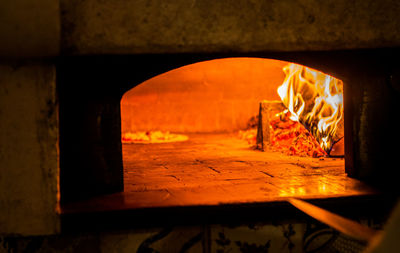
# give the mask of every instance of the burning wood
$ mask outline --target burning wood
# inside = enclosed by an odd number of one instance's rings
[[[252,146],[256,144],[257,136],[257,129],[259,122],[259,116],[257,115],[252,117],[251,117],[247,124],[246,128],[243,130],[239,130],[239,132],[238,137],[243,140],[245,140]]]
[[[122,143],[141,143],[145,144],[154,143],[158,143],[177,142],[184,141],[188,140],[188,136],[179,134],[173,134],[168,131],[167,132],[157,131],[140,131],[138,132],[129,132],[122,135]]]
[[[260,103],[259,119],[257,137],[257,147],[262,150],[272,147],[274,149],[292,155],[319,157],[328,155],[333,150],[332,155],[342,155],[343,150],[339,144],[335,148],[335,144],[339,142],[343,143],[344,130],[343,127],[343,85],[342,81],[317,71],[312,70],[303,66],[294,64],[290,64],[282,68],[286,75],[284,82],[278,89],[278,93],[283,102],[271,101],[264,101]]]
[[[271,149],[285,153],[289,155],[308,156],[317,157],[326,156],[327,154],[320,146],[316,140],[304,126],[298,122],[294,121],[290,119],[291,114],[288,110],[284,110],[284,105],[278,101],[262,101],[260,105],[259,121],[257,135],[257,148],[263,150]]]
[[[273,118],[270,123],[271,127],[271,135],[270,142],[273,149],[292,155],[319,157],[326,156],[327,154],[321,147],[314,137],[310,133],[303,125],[298,122],[290,120],[290,112],[284,111]]]
[[[239,134],[238,135],[239,139],[245,140],[251,145],[255,145],[257,140],[257,128],[248,128],[250,129],[243,130],[239,130]]]
[[[284,82],[278,89],[278,93],[281,98],[284,105],[291,113],[290,118],[303,124],[315,138],[324,150],[329,154],[334,144],[342,139],[344,135],[343,126],[343,82],[340,80],[325,74],[297,64],[290,64],[282,68],[286,75]]]
[[[259,120],[257,126],[258,127],[257,132],[257,147],[262,150],[265,150],[271,143],[270,125],[270,121],[275,114],[282,112],[285,108],[281,101],[269,101],[265,100],[260,103],[259,115],[258,118]]]

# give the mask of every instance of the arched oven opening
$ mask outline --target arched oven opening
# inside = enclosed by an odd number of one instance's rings
[[[58,64],[58,82],[60,130],[60,187],[63,216],[75,220],[75,214],[89,213],[81,221],[93,220],[90,226],[96,226],[93,214],[114,213],[116,219],[124,219],[126,213],[135,224],[151,224],[144,217],[151,215],[154,225],[166,222],[165,216],[196,222],[229,219],[236,215],[251,214],[246,218],[267,219],[263,212],[286,215],[287,211],[286,197],[299,197],[321,202],[340,209],[340,203],[352,203],[357,206],[348,211],[373,211],[374,207],[367,209],[368,199],[375,198],[379,190],[395,192],[393,172],[390,166],[395,160],[397,135],[392,134],[396,128],[391,121],[396,112],[396,69],[389,64],[393,56],[391,50],[356,51],[240,54],[184,54],[63,57]],[[323,105],[329,100],[336,101],[339,93],[343,95],[342,114],[336,124],[338,130],[326,138],[330,124],[323,126],[325,136],[318,131],[319,121],[336,113],[332,106],[314,108],[315,104]],[[317,84],[328,83],[328,93],[323,100],[317,99],[323,89]],[[316,145],[301,141],[313,137]],[[283,144],[275,140],[280,136],[287,141]],[[230,215],[226,215],[226,208],[236,210]],[[332,81],[318,81],[323,75]]]
[[[289,62],[257,58],[227,58],[200,62],[175,69],[152,78],[126,92],[121,99],[121,127],[125,192],[135,195],[137,207],[180,206],[262,202],[293,197],[319,198],[343,196],[350,193],[340,185],[347,180],[344,167],[343,82],[319,71]]]

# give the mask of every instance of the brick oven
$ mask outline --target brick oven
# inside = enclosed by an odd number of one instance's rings
[[[169,226],[195,226],[192,238],[201,242],[202,252],[213,252],[224,244],[211,245],[217,234],[210,226],[237,226],[256,223],[285,224],[289,221],[304,222],[307,218],[285,201],[288,196],[308,199],[312,202],[349,217],[371,219],[386,216],[398,195],[395,175],[399,137],[396,123],[399,91],[399,51],[400,37],[398,12],[400,7],[395,1],[326,1],[283,1],[277,2],[249,1],[147,1],[39,1],[35,4],[20,0],[22,8],[17,8],[11,3],[2,4],[9,13],[4,19],[11,25],[0,24],[0,32],[6,39],[0,42],[1,67],[0,86],[0,164],[2,171],[0,178],[0,233],[5,235],[34,236],[86,233],[168,227],[156,233],[160,238],[170,234]],[[182,146],[169,144],[127,146],[121,143],[121,100],[127,92],[162,75],[207,61],[219,62],[209,69],[220,71],[227,59],[249,61],[247,68],[257,71],[253,61],[266,62],[270,61],[293,62],[318,70],[342,80],[344,89],[344,157],[326,158],[305,161],[292,157],[282,165],[270,165],[272,160],[253,158],[261,152],[247,150],[227,155],[233,147],[225,146],[226,140],[210,137],[211,143],[199,141],[206,135],[195,135],[202,130],[200,121],[186,128],[191,142]],[[195,178],[205,176],[198,182],[183,173],[187,167]],[[250,173],[258,174],[248,181],[235,182]],[[158,96],[162,93],[149,89],[147,96]],[[45,239],[45,247],[50,247],[51,239]],[[207,130],[215,134],[223,128]],[[223,178],[213,184],[210,178]],[[190,187],[185,184],[196,184],[198,188]],[[229,173],[240,173],[232,177]]]
[[[337,73],[344,82],[345,147],[345,160],[342,169],[343,177],[336,177],[338,172],[317,172],[318,167],[324,168],[324,164],[318,165],[304,164],[298,160],[287,162],[297,164],[301,167],[314,168],[311,172],[303,171],[298,173],[322,174],[316,182],[324,181],[323,176],[332,177],[332,181],[327,183],[331,188],[330,195],[324,193],[320,197],[316,191],[310,190],[312,198],[336,201],[342,197],[356,198],[364,201],[365,196],[373,196],[378,192],[371,191],[370,186],[380,190],[395,192],[395,188],[389,189],[388,179],[384,168],[390,168],[396,141],[388,143],[397,137],[391,136],[395,129],[385,132],[373,130],[376,126],[368,123],[368,130],[361,131],[364,117],[373,117],[372,122],[379,122],[379,129],[383,124],[387,130],[393,126],[389,116],[395,114],[396,107],[388,106],[395,101],[391,96],[395,94],[390,78],[391,74],[385,73],[390,68],[390,64],[378,66],[373,62],[394,62],[390,59],[397,51],[392,49],[373,49],[325,52],[230,54],[208,54],[196,55],[190,54],[119,56],[70,57],[63,59],[59,66],[60,132],[61,200],[66,202],[68,217],[81,208],[92,211],[102,207],[109,211],[115,207],[135,212],[138,207],[168,207],[204,204],[208,206],[207,202],[188,201],[189,204],[182,204],[182,199],[171,197],[171,204],[165,200],[174,190],[161,187],[146,196],[129,187],[139,182],[126,180],[135,173],[140,173],[135,168],[144,167],[145,171],[162,166],[169,167],[168,160],[186,163],[180,152],[191,152],[189,148],[184,151],[161,153],[159,163],[144,160],[141,156],[153,157],[149,150],[144,151],[138,146],[130,146],[129,154],[139,153],[131,157],[124,161],[121,143],[121,121],[120,102],[123,94],[135,86],[150,78],[180,66],[212,59],[239,59],[244,56],[249,57],[285,59],[303,63],[304,58],[310,67],[314,64],[329,65],[324,70],[329,73]],[[279,189],[285,188],[290,192],[290,180],[295,180],[299,192],[302,179],[296,178],[296,168],[291,168],[282,179],[282,185],[274,185]],[[223,161],[227,159],[222,155],[219,159],[206,156],[205,160],[214,159],[221,162],[205,164],[205,168],[215,168],[209,170],[208,174],[220,171],[236,165]],[[252,164],[245,159],[246,155],[238,153],[235,158],[251,164],[249,168],[243,167],[242,170],[251,171],[250,167],[256,167],[273,177],[274,172],[279,165],[268,167],[254,165],[263,161],[258,160]],[[100,197],[86,203],[80,200],[93,196],[123,191],[125,178],[124,204],[120,205],[120,198],[116,198],[116,203],[109,194],[106,200]],[[199,195],[182,194],[188,199],[212,199],[218,190],[214,188],[214,193],[209,189]],[[233,199],[228,201],[228,190],[224,188],[222,197],[216,199],[216,203],[244,204]],[[367,113],[359,106],[367,104],[369,96],[374,96],[374,104],[378,107],[369,109]],[[254,194],[268,195],[275,202],[279,194],[269,190],[259,192],[255,190]],[[203,163],[201,156],[195,152],[188,162],[192,164]],[[164,179],[168,183],[168,178],[180,181],[170,169]],[[226,187],[241,193],[239,195],[246,199],[244,189],[234,188],[234,184]],[[162,174],[156,174],[155,181],[162,184]],[[155,146],[155,154],[162,151],[164,146]],[[341,184],[346,184],[345,191],[336,191]],[[268,197],[260,202],[253,198],[256,203],[270,203]],[[134,199],[146,198],[145,205]],[[351,178],[358,179],[365,183],[353,182]],[[153,112],[149,117],[160,117]],[[163,113],[164,123],[168,116]],[[373,143],[365,144],[366,138]],[[155,198],[154,204],[147,199]],[[71,169],[63,171],[63,166]],[[206,148],[199,145],[199,150]],[[272,162],[267,157],[265,162]],[[333,168],[328,163],[326,168]],[[191,171],[187,173],[196,177]],[[312,183],[306,178],[304,182]],[[165,203],[157,201],[162,198]],[[115,196],[122,197],[118,192]],[[150,172],[144,172],[150,177]],[[371,152],[375,155],[366,155]],[[190,192],[194,189],[185,189]],[[365,148],[365,153],[360,152]],[[266,188],[261,186],[256,189]],[[362,69],[371,70],[366,72]]]

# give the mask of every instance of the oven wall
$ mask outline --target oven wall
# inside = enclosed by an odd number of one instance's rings
[[[234,132],[248,128],[250,119],[258,115],[260,100],[281,100],[276,91],[278,86],[282,84],[285,75],[281,69],[289,63],[280,61],[256,58],[226,58],[194,64],[182,67],[157,76],[148,80],[134,88],[126,92],[121,100],[121,130],[122,134],[130,132],[155,130],[186,133]]]
[[[32,1],[28,0],[0,1],[0,175],[0,234],[26,236],[58,233],[60,229],[58,198],[58,121],[57,117],[58,109],[56,94],[56,72],[54,63],[51,58],[59,55],[60,33],[59,2],[51,0]]]
[[[57,104],[55,86],[55,68],[51,64],[33,63],[10,65],[2,63],[0,67],[0,233],[26,235],[52,234],[59,231],[58,208],[58,137]]]
[[[391,47],[400,45],[400,20],[398,16],[400,7],[397,0],[386,0],[380,1],[366,0],[346,1],[348,0],[264,1],[229,0],[223,1],[188,1],[184,0],[172,1],[157,0],[153,1],[137,1],[61,0],[62,16],[62,50],[70,54],[117,54],[222,52],[298,51],[332,50],[345,49]]]
[[[34,58],[53,57],[59,55],[60,43],[60,14],[59,1],[47,0],[29,1],[31,0],[21,0],[9,1],[7,0],[0,3],[0,37],[0,60],[9,59]]]

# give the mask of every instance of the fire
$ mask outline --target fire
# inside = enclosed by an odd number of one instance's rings
[[[326,152],[321,148],[316,140],[310,133],[302,124],[297,121],[290,120],[291,113],[287,110],[284,111],[270,118],[270,143],[274,150],[280,151],[289,155],[306,156],[314,157],[314,158],[318,157],[327,156]]]
[[[325,74],[297,64],[290,64],[282,68],[286,76],[282,85],[277,90],[280,97],[283,103],[291,113],[291,120],[300,122],[306,127],[315,138],[324,150],[329,153],[333,145],[343,137],[338,128],[342,124],[343,114],[343,82],[340,80]]]

